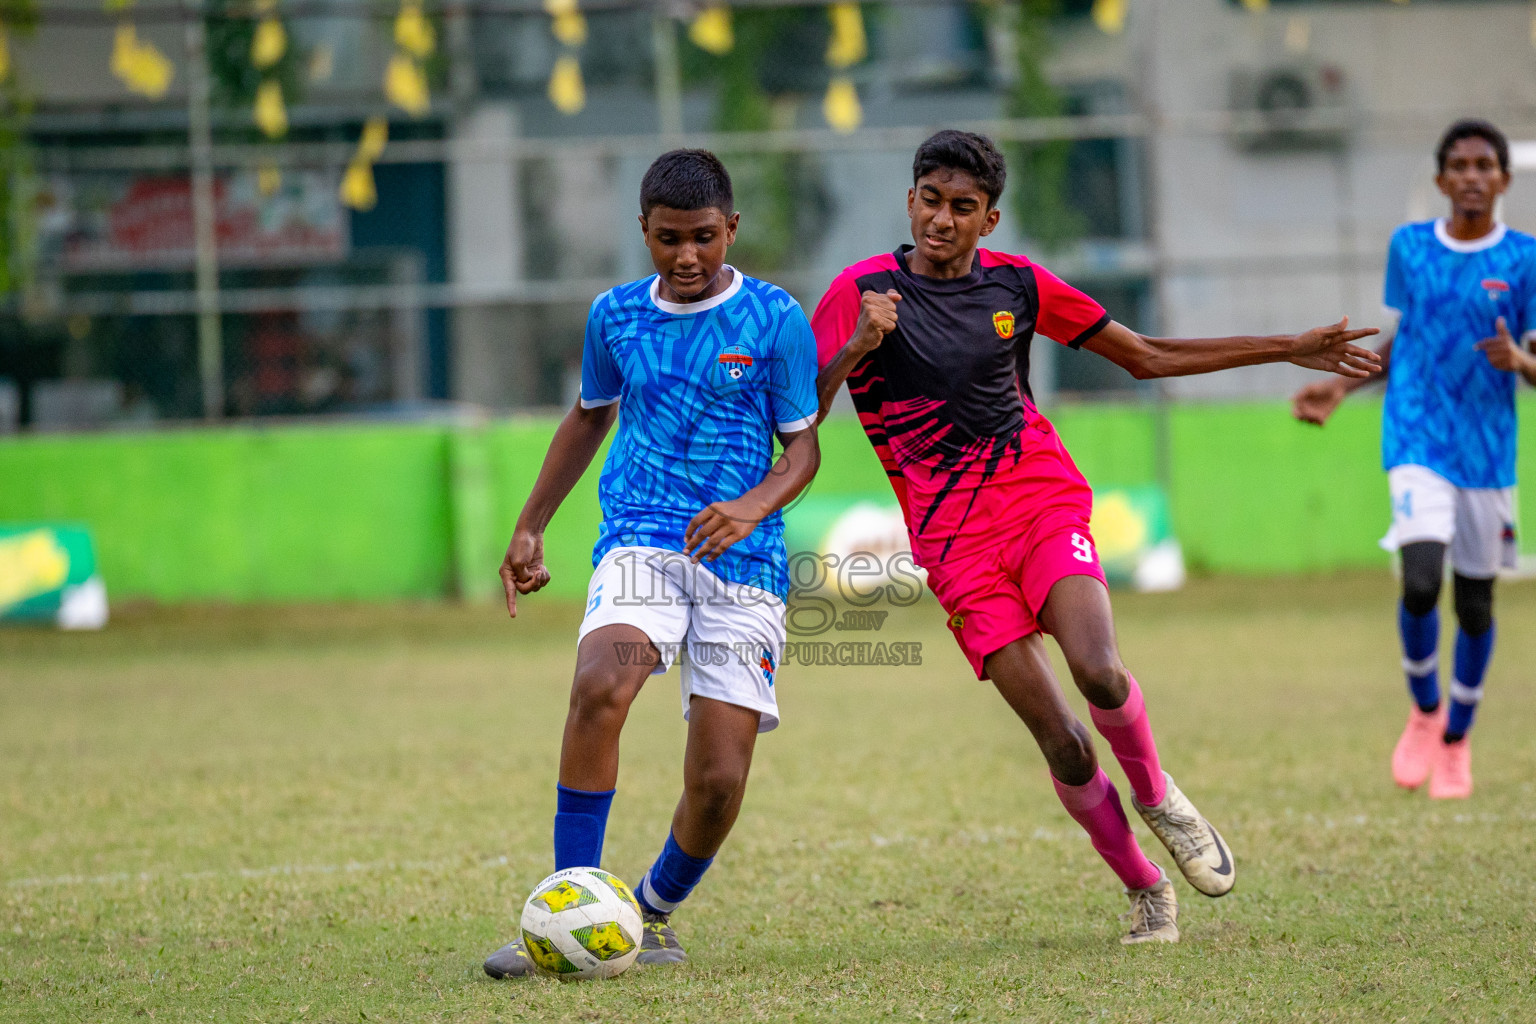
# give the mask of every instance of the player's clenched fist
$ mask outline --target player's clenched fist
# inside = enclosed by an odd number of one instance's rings
[[[860,313],[855,332],[855,341],[866,351],[876,349],[888,333],[895,329],[898,319],[896,306],[902,297],[894,290],[888,290],[882,294],[871,290],[867,290],[862,293]]]
[[[543,588],[550,580],[550,575],[544,564],[542,545],[542,535],[525,530],[518,530],[514,532],[499,572],[504,586],[509,616],[516,618],[516,595],[531,593]]]

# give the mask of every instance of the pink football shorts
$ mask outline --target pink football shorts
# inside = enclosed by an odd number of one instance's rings
[[[989,548],[928,566],[928,584],[949,616],[948,625],[979,679],[987,679],[982,660],[1014,641],[1043,629],[1036,618],[1055,583],[1068,576],[1089,575],[1107,586],[1088,525],[1092,507],[1073,504],[1045,509],[1030,519],[1009,524],[1012,528]]]

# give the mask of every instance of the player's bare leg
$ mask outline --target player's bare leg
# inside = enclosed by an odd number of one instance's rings
[[[694,696],[690,701],[688,739],[684,762],[684,791],[673,816],[669,847],[636,889],[642,903],[645,931],[637,964],[678,963],[688,959],[668,921],[679,900],[668,900],[657,890],[656,872],[685,874],[685,878],[670,877],[664,881],[692,888],[724,842],[736,820],[743,800],[761,715],[757,711],[710,698]]]
[[[679,843],[691,856],[706,858],[715,856],[733,826],[741,808],[761,717],[758,711],[706,697],[695,697],[690,701],[689,728],[684,763],[684,791],[675,811],[671,827]]]
[[[1070,814],[1088,833],[1094,847],[1124,884],[1132,903],[1132,929],[1121,942],[1178,941],[1177,904],[1171,885],[1161,870],[1144,856],[1132,833],[1116,789],[1099,766],[1087,728],[1073,714],[1053,672],[1039,632],[1011,643],[984,659],[984,669],[1006,702],[1029,728],[1046,759],[1057,793]]]
[[[1133,805],[1174,857],[1189,883],[1206,895],[1221,896],[1232,889],[1236,868],[1224,840],[1161,768],[1140,687],[1126,669],[1119,654],[1108,591],[1097,578],[1079,575],[1067,577],[1054,584],[1038,618],[1059,644],[1077,686],[1089,702],[1095,725],[1108,741],[1134,790]]]
[[[1000,694],[1031,732],[1040,748],[1054,779],[1070,787],[1086,784],[1099,769],[1089,732],[1071,710],[1052,669],[1041,634],[1035,633],[1011,643],[984,659],[984,669]]]
[[[620,734],[632,703],[661,657],[644,632],[632,625],[616,624],[593,630],[580,644],[562,743],[559,776],[561,786],[586,791],[604,791],[614,789],[618,774]]]
[[[570,802],[577,809],[557,811],[557,847],[562,843],[560,818],[568,816],[564,831],[591,846],[590,834],[596,830],[596,849],[600,851],[607,804],[603,802],[601,821],[581,821],[580,801],[610,798],[617,781],[620,735],[631,704],[661,657],[644,632],[632,625],[616,624],[598,628],[583,638],[579,647],[562,746],[559,779],[563,805]],[[503,946],[484,961],[483,970],[493,978],[520,977],[536,973],[519,937]],[[577,860],[592,860],[595,867],[598,855],[576,855]],[[571,856],[556,849],[557,865]]]

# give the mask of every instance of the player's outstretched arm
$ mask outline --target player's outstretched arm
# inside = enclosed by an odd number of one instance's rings
[[[545,529],[560,505],[591,463],[613,423],[618,403],[587,409],[578,401],[562,420],[554,435],[533,488],[520,514],[500,570],[510,617],[516,617],[516,595],[538,591],[550,581],[550,575],[544,564],[542,538]]]
[[[862,293],[858,318],[853,332],[836,356],[818,375],[816,382],[819,406],[817,425],[825,419],[838,392],[851,372],[864,357],[879,347],[885,336],[897,326],[897,305],[902,297],[893,289],[882,294],[869,290]]]
[[[1348,378],[1368,378],[1379,369],[1379,358],[1375,352],[1353,345],[1354,341],[1379,333],[1376,328],[1349,329],[1347,317],[1336,324],[1314,328],[1298,335],[1252,336],[1194,339],[1155,338],[1141,335],[1112,320],[1081,347],[1112,360],[1138,379],[1148,379],[1199,374],[1248,365],[1283,362],[1332,372]]]
[[[1496,322],[1497,334],[1493,337],[1480,341],[1476,347],[1484,353],[1495,368],[1500,370],[1520,373],[1528,383],[1536,387],[1536,358],[1513,338],[1503,317],[1499,317]]]
[[[781,509],[800,494],[814,476],[820,464],[819,443],[815,426],[791,433],[780,433],[783,450],[765,478],[756,486],[736,499],[711,503],[694,516],[685,531],[684,550],[693,562],[714,561],[733,545],[751,534],[762,519]]]

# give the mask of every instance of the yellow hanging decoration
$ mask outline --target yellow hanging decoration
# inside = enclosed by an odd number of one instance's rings
[[[734,48],[734,37],[730,9],[722,4],[705,8],[694,18],[689,27],[688,37],[696,46],[715,56],[724,56]]]
[[[563,114],[573,115],[585,108],[586,98],[579,60],[574,54],[567,52],[556,59],[547,87],[547,95],[553,105]],[[551,17],[551,33],[565,48],[574,49],[583,45],[587,38],[587,24],[578,7],[578,0],[543,0],[544,11]]]
[[[388,123],[385,117],[376,114],[366,121],[361,132],[356,153],[343,178],[340,187],[340,198],[350,208],[362,211],[371,210],[378,200],[372,164],[383,154],[388,139]]]
[[[857,90],[852,80],[845,76],[833,76],[824,99],[823,108],[824,117],[829,126],[839,133],[846,134],[856,131],[862,123],[862,109]]]
[[[425,76],[418,65],[406,54],[398,52],[391,58],[386,71],[385,82],[385,93],[389,101],[414,116],[423,116],[430,109],[430,92]]]
[[[0,83],[8,77],[10,68],[10,59],[7,34],[4,25],[0,22]]]
[[[383,153],[388,139],[388,122],[384,117],[376,115],[368,119],[363,126],[356,158],[371,163],[377,160]]]
[[[281,86],[276,79],[268,79],[261,82],[257,89],[253,111],[254,121],[268,138],[279,139],[287,133],[288,123]]]
[[[1113,35],[1119,34],[1124,28],[1127,16],[1128,0],[1094,0],[1091,12],[1092,19],[1097,27],[1106,34]]]
[[[153,44],[139,41],[134,26],[126,23],[117,27],[110,67],[112,72],[131,90],[153,99],[158,99],[165,95],[174,77],[174,66]]]
[[[584,107],[586,102],[584,85],[578,60],[574,56],[564,55],[556,61],[547,89],[548,97],[553,105],[563,114],[572,115],[580,112]]]
[[[252,64],[259,70],[266,70],[277,64],[287,50],[287,37],[281,21],[274,17],[268,16],[259,21],[256,27],[252,42],[251,57]]]
[[[831,24],[831,35],[825,55],[826,63],[835,70],[842,71],[864,60],[868,52],[866,35],[860,6],[855,3],[836,3],[827,8]],[[862,107],[855,84],[846,74],[837,74],[832,77],[823,101],[823,114],[827,124],[839,133],[847,134],[856,131],[862,123]]]
[[[833,68],[844,69],[860,62],[867,56],[867,41],[861,12],[857,3],[837,3],[829,8],[832,31],[826,54],[826,61]]]
[[[361,160],[354,160],[349,166],[342,180],[340,188],[340,198],[345,205],[352,209],[365,212],[374,208],[377,202],[377,192],[371,163]]]
[[[567,12],[556,16],[552,22],[552,33],[559,42],[568,47],[580,47],[587,41],[587,22],[580,12]]]
[[[1242,4],[1249,12],[1256,13],[1260,13],[1266,11],[1269,5],[1269,0],[1242,0]]]
[[[552,19],[551,32],[563,46],[576,47],[583,46],[587,39],[588,32],[585,18],[578,9],[577,0],[545,0],[544,9]]]
[[[419,0],[404,0],[394,24],[394,39],[398,46],[419,60],[424,59],[432,54],[436,46],[435,31],[429,20],[424,16]]]
[[[259,193],[265,197],[269,197],[277,193],[282,183],[282,171],[274,165],[263,165],[257,171],[257,184]]]

